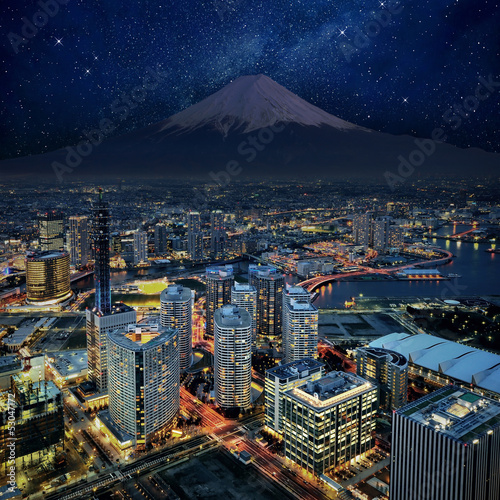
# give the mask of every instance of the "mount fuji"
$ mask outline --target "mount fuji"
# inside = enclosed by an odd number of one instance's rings
[[[328,177],[369,177],[383,181],[388,172],[400,179],[408,175],[492,175],[498,170],[500,156],[477,149],[461,149],[437,140],[445,140],[451,132],[445,130],[436,140],[418,139],[405,135],[398,136],[377,132],[345,121],[307,102],[264,75],[251,75],[238,78],[214,94],[163,121],[121,136],[106,139],[90,148],[91,154],[79,154],[77,145],[46,154],[0,162],[0,174],[9,175],[20,171],[22,175],[61,176],[71,174],[71,179],[78,177],[142,177],[197,178],[207,181],[229,176],[290,178],[304,176],[313,178]]]

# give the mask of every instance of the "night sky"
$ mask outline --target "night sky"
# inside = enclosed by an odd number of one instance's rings
[[[110,0],[2,0],[0,6],[0,86],[0,159],[46,152],[80,141],[84,129],[94,127],[101,118],[109,117],[111,102],[138,86],[151,69],[162,72],[161,84],[148,91],[146,97],[115,130],[119,134],[160,121],[215,92],[240,75],[264,73],[299,96],[348,121],[380,131],[428,137],[434,128],[446,123],[443,115],[453,104],[460,105],[461,122],[449,135],[448,142],[464,147],[476,146],[500,153],[498,132],[500,119],[500,87],[492,86],[488,99],[467,101],[475,112],[462,111],[463,99],[474,94],[480,78],[500,83],[500,12],[498,0],[434,0],[391,2],[348,0],[214,0],[210,1]],[[43,2],[51,14],[37,15]]]

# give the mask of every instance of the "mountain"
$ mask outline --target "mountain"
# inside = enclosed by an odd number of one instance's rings
[[[0,162],[0,172],[4,175],[39,175],[60,180],[82,177],[136,177],[197,178],[208,183],[226,183],[235,177],[289,177],[307,176],[311,178],[330,177],[369,177],[391,185],[406,181],[409,176],[447,175],[497,175],[500,156],[477,149],[461,149],[445,143],[402,135],[396,136],[367,129],[338,118],[305,101],[264,75],[242,76],[209,97],[163,121],[125,135],[78,147],[74,146],[42,155]]]

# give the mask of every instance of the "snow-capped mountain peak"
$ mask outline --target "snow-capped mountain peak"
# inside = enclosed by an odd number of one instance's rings
[[[180,132],[189,132],[207,126],[217,129],[225,136],[231,131],[246,133],[259,129],[272,126],[277,123],[293,123],[305,126],[319,127],[324,125],[329,126],[342,130],[354,129],[361,130],[368,130],[336,117],[307,102],[266,76],[261,74],[239,77],[214,94],[161,122],[157,131]]]

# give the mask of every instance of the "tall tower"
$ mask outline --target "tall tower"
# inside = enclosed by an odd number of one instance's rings
[[[154,232],[154,250],[156,255],[163,255],[167,250],[167,229],[165,225],[159,223],[155,225]]]
[[[70,243],[69,247],[70,251],[71,264],[77,268],[87,265],[89,257],[89,244],[88,217],[82,216],[73,216],[69,218],[69,225]]]
[[[206,268],[206,285],[207,289],[206,306],[206,333],[209,337],[214,335],[214,329],[213,316],[215,311],[223,306],[231,303],[231,289],[234,283],[233,267],[230,264],[225,266],[214,266]]]
[[[318,334],[318,311],[316,307],[310,303],[310,300],[298,300],[291,298],[286,306],[287,311],[286,314],[287,320],[286,325],[283,331],[283,339],[284,353],[287,364],[288,363],[307,357],[312,358],[317,358]]]
[[[64,250],[64,216],[62,212],[56,211],[49,211],[47,212],[38,214],[38,221],[40,245],[40,249],[43,251],[60,250]]]
[[[371,237],[371,221],[373,216],[372,212],[368,212],[364,214],[356,214],[353,219],[353,231],[354,243],[357,245],[370,246],[372,238]]]
[[[148,259],[148,245],[147,232],[138,230],[134,234],[134,247],[133,245],[134,253],[134,264],[138,264],[142,262],[146,262]]]
[[[180,369],[185,370],[191,365],[192,357],[192,297],[190,289],[180,285],[172,284],[162,291],[160,299],[161,303],[161,310],[160,321],[162,326],[178,330],[179,336]]]
[[[212,256],[216,259],[220,259],[223,257],[225,249],[225,238],[224,217],[224,213],[220,210],[216,210],[211,212],[211,252]]]
[[[268,266],[249,265],[249,282],[257,289],[257,335],[269,336],[273,337],[282,334],[282,297],[285,281],[283,275],[278,272],[276,268]]]
[[[203,260],[203,234],[201,230],[201,218],[199,212],[188,212],[188,252],[191,260]]]
[[[92,310],[86,309],[87,352],[88,356],[88,378],[96,387],[98,393],[106,393],[108,382],[107,357],[107,334],[118,328],[125,329],[128,325],[136,322],[136,311],[122,303],[111,306],[109,251],[109,210],[108,203],[103,201],[102,190],[99,188],[99,198],[92,208],[93,218],[92,231],[95,259],[94,279],[95,283],[95,306]]]
[[[251,317],[247,311],[231,305],[227,305],[215,311],[214,318],[215,333],[214,338],[214,374],[216,401],[219,406],[225,409],[237,407],[246,409],[251,403]]]
[[[235,283],[231,290],[231,303],[241,309],[245,309],[250,314],[252,322],[252,350],[256,351],[256,337],[257,339],[256,326],[257,300],[257,292],[254,286],[247,284],[243,284]]]
[[[287,350],[287,344],[288,338],[284,333],[289,330],[288,321],[288,308],[291,299],[293,299],[301,301],[310,302],[310,294],[307,290],[300,286],[296,285],[285,284],[285,287],[283,292],[282,331],[283,334],[282,339],[282,349],[285,354]]]

